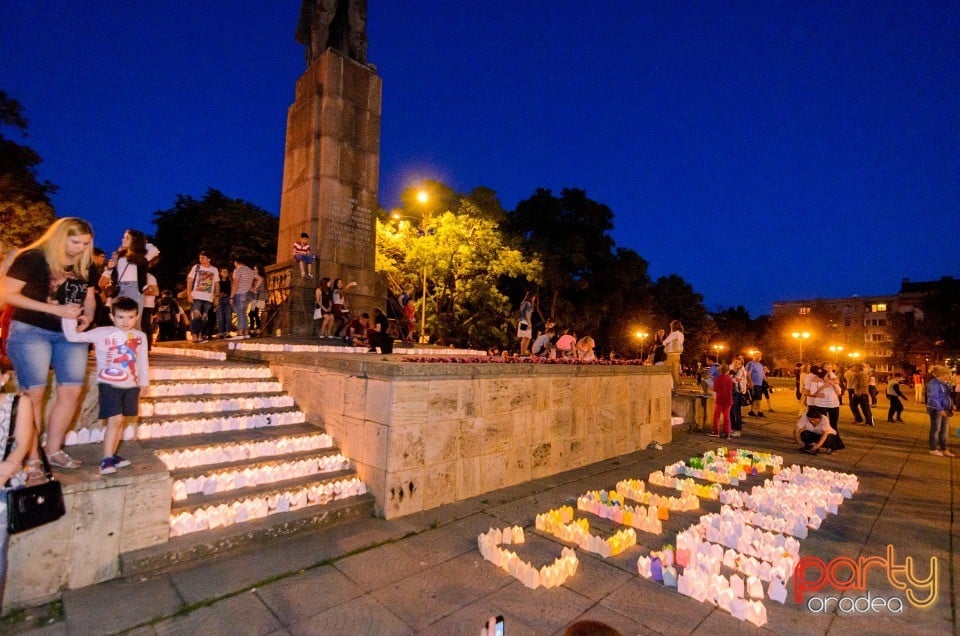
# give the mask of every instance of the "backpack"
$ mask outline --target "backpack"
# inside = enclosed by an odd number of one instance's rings
[[[156,313],[157,321],[165,323],[174,322],[174,318],[175,320],[172,304],[164,299],[159,302],[158,304]]]

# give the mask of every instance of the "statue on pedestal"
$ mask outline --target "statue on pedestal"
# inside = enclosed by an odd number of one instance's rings
[[[334,48],[343,55],[365,65],[367,42],[366,29],[367,0],[303,0],[295,39],[306,47],[306,60],[308,67],[328,48]]]

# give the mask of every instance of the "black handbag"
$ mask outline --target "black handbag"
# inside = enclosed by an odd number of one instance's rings
[[[7,525],[8,533],[13,534],[34,528],[57,520],[64,516],[66,512],[61,484],[54,477],[42,445],[38,444],[40,457],[43,465],[47,481],[41,484],[11,489],[7,490]],[[18,398],[14,403],[11,412],[10,432],[4,457],[8,456],[13,443]]]

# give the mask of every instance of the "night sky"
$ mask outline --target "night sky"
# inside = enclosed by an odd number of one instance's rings
[[[400,190],[428,177],[465,192],[480,184],[494,189],[508,210],[540,188],[578,187],[614,211],[614,240],[649,260],[651,278],[677,272],[704,295],[709,311],[743,303],[754,316],[770,312],[773,300],[895,293],[902,277],[925,281],[960,273],[960,2],[589,2],[565,0],[487,0],[480,2],[369,0],[368,57],[384,80],[380,196],[383,207],[397,205]],[[58,214],[86,217],[94,223],[98,245],[112,250],[128,225],[152,233],[152,212],[172,206],[178,193],[200,197],[210,186],[278,213],[286,114],[304,64],[303,49],[294,39],[299,0],[227,1],[5,0],[0,5],[0,88],[22,103],[31,128],[25,142],[42,155],[41,176],[61,186],[53,201]]]

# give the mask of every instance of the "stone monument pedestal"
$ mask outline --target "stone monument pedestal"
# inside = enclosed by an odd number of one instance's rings
[[[297,80],[295,100],[288,113],[277,257],[276,264],[266,268],[268,300],[279,307],[278,319],[270,326],[271,334],[280,329],[283,334],[303,335],[312,334],[314,289],[321,277],[359,283],[348,294],[348,306],[354,314],[386,306],[386,283],[384,277],[375,271],[375,220],[373,212],[377,205],[382,80],[371,67],[344,56],[334,49],[326,49]],[[305,231],[318,258],[313,269],[314,279],[303,279],[292,256],[292,245]]]

